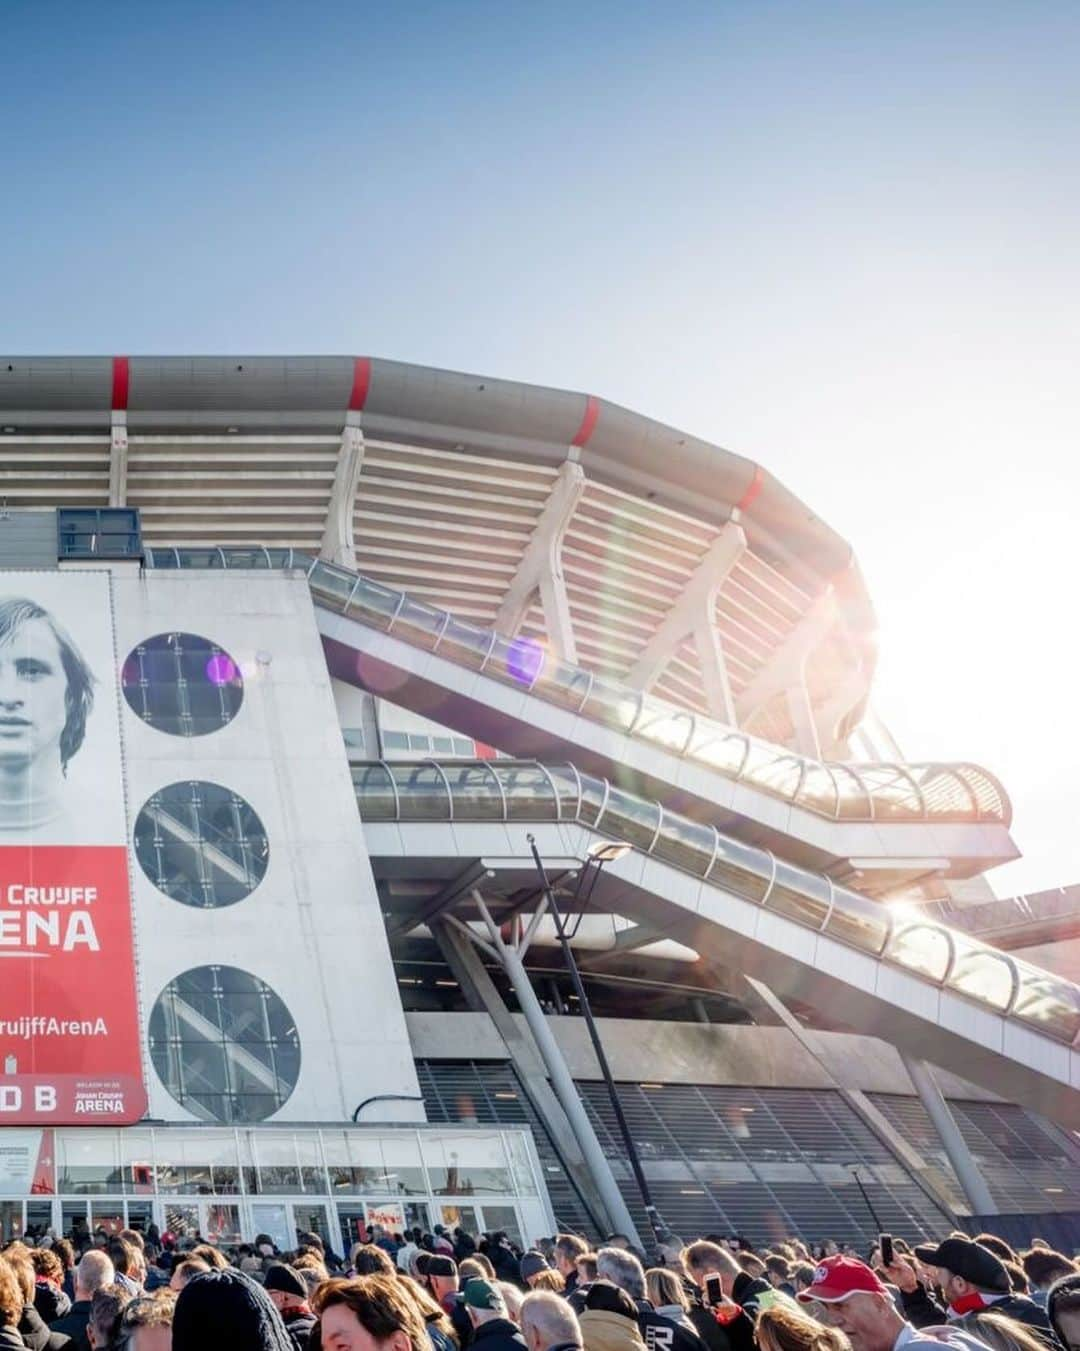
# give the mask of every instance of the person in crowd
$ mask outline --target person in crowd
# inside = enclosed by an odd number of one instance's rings
[[[434,1242],[433,1249],[435,1253],[445,1256],[454,1257],[454,1245],[445,1226],[436,1224],[433,1231]]]
[[[229,1267],[230,1263],[221,1249],[209,1243],[204,1242],[194,1246],[188,1254],[189,1259],[201,1260],[213,1269],[223,1270]]]
[[[396,1270],[394,1262],[385,1250],[373,1244],[365,1243],[356,1243],[350,1253],[349,1266],[355,1276],[378,1275],[394,1276]]]
[[[584,1351],[645,1351],[638,1321],[638,1310],[634,1301],[627,1292],[599,1276],[591,1285],[585,1297],[585,1307],[579,1319],[579,1323]]]
[[[287,1331],[297,1351],[307,1351],[316,1320],[309,1303],[309,1290],[299,1272],[292,1267],[283,1263],[273,1263],[268,1268],[265,1275],[264,1288],[281,1315]]]
[[[1004,1262],[1011,1261],[1018,1262],[1020,1257],[1011,1246],[1000,1236],[988,1233],[980,1233],[972,1241],[986,1248],[1000,1258]],[[952,1237],[966,1238],[968,1236],[956,1232]]]
[[[1057,1281],[1078,1271],[1077,1265],[1062,1254],[1047,1247],[1033,1247],[1021,1255],[1021,1261],[1029,1282],[1030,1296],[1041,1308],[1046,1309],[1049,1289]]]
[[[580,1279],[577,1267],[578,1259],[588,1253],[589,1249],[585,1241],[577,1235],[560,1233],[556,1235],[552,1255],[555,1269],[561,1274],[564,1280],[564,1293],[568,1299],[573,1295]]]
[[[32,1248],[30,1255],[35,1274],[34,1305],[45,1324],[50,1324],[70,1311],[72,1302],[63,1289],[65,1272],[61,1259],[51,1247]]]
[[[523,1336],[529,1351],[582,1351],[583,1345],[581,1330],[576,1316],[566,1300],[551,1292],[536,1291],[526,1296],[521,1305],[520,1322]]]
[[[647,1300],[652,1307],[651,1316],[639,1313],[639,1324],[648,1351],[704,1351],[704,1344],[689,1316],[689,1299],[682,1279],[678,1272],[668,1267],[654,1267],[645,1272]]]
[[[518,1263],[520,1278],[526,1288],[532,1288],[534,1280],[543,1273],[551,1269],[543,1253],[535,1249],[523,1253]]]
[[[192,1278],[209,1271],[211,1267],[202,1258],[190,1257],[177,1262],[174,1266],[168,1284],[169,1289],[178,1295]]]
[[[772,1293],[766,1281],[757,1281],[742,1271],[732,1253],[717,1243],[701,1240],[688,1246],[683,1252],[683,1266],[696,1292],[696,1299],[690,1310],[690,1318],[709,1351],[749,1351],[753,1344],[753,1324],[761,1297]],[[746,1300],[746,1304],[732,1293],[737,1289]]]
[[[92,1248],[84,1254],[75,1269],[75,1298],[69,1313],[56,1321],[52,1326],[52,1332],[70,1337],[72,1345],[71,1351],[91,1351],[86,1331],[90,1315],[92,1299],[97,1292],[115,1284],[115,1273],[112,1262],[105,1253]]]
[[[487,1253],[496,1279],[520,1283],[520,1273],[518,1260],[505,1232],[498,1231],[490,1236]]]
[[[117,1283],[96,1292],[91,1302],[91,1308],[87,1328],[87,1337],[93,1351],[111,1351],[115,1347],[123,1311],[133,1298],[127,1290]]]
[[[778,1303],[761,1311],[755,1326],[755,1337],[759,1351],[851,1351],[848,1339],[838,1328],[824,1324],[808,1312]]]
[[[335,1278],[323,1284],[316,1293],[313,1307],[318,1320],[318,1344],[322,1351],[372,1351],[373,1345],[381,1351],[430,1351],[430,1344],[424,1320],[415,1301],[398,1279],[384,1275],[372,1275],[347,1279]]]
[[[955,1351],[987,1351],[976,1338],[957,1329],[941,1329],[941,1336],[931,1336],[907,1321],[898,1309],[888,1288],[878,1275],[859,1259],[838,1254],[821,1260],[816,1270],[814,1282],[797,1296],[799,1301],[808,1305],[815,1301],[821,1306],[826,1323],[842,1332],[850,1343],[853,1351],[907,1351],[911,1346],[941,1348],[943,1340]]]
[[[66,1238],[56,1238],[53,1243],[51,1250],[60,1260],[64,1268],[64,1277],[62,1283],[63,1291],[72,1302],[75,1296],[74,1277],[74,1269],[76,1260],[75,1251],[71,1242]]]
[[[427,1279],[432,1295],[450,1320],[459,1345],[463,1350],[472,1338],[472,1323],[464,1308],[460,1291],[460,1277],[456,1260],[444,1253],[432,1254],[427,1265]]]
[[[991,1311],[977,1311],[965,1316],[957,1325],[980,1340],[992,1351],[1047,1351],[1047,1342],[1036,1330],[1013,1319]]]
[[[525,1292],[519,1287],[509,1282],[498,1282],[499,1289],[502,1294],[507,1307],[507,1313],[510,1320],[520,1327],[520,1310],[525,1297]]]
[[[172,1328],[177,1300],[171,1291],[161,1289],[152,1295],[144,1295],[130,1300],[122,1312],[111,1351],[162,1351],[170,1351],[174,1344]],[[208,1348],[215,1343],[208,1341],[204,1345]]]
[[[915,1257],[926,1266],[936,1270],[938,1285],[947,1304],[948,1315],[952,1320],[991,1306],[998,1313],[1050,1334],[1050,1327],[1046,1312],[1026,1296],[1013,1293],[1008,1273],[1001,1258],[982,1245],[966,1237],[951,1237],[936,1245],[916,1245]]]
[[[690,1277],[700,1289],[704,1289],[709,1276],[715,1276],[719,1278],[724,1297],[735,1304],[752,1320],[756,1318],[762,1297],[770,1295],[771,1289],[768,1281],[744,1273],[734,1255],[717,1245],[704,1241],[689,1245],[683,1255],[685,1269]]]
[[[454,1256],[458,1264],[475,1254],[477,1245],[474,1238],[461,1228],[456,1227],[453,1234]]]
[[[767,1279],[765,1262],[754,1253],[749,1251],[742,1251],[736,1255],[736,1260],[742,1271],[756,1279]]]
[[[17,1329],[29,1351],[58,1351],[67,1344],[67,1335],[52,1332],[35,1307],[36,1276],[31,1257],[31,1251],[21,1240],[9,1244],[4,1250],[3,1256],[14,1272],[23,1298],[23,1307]]]
[[[472,1335],[470,1345],[472,1351],[521,1351],[525,1344],[522,1335],[510,1317],[505,1300],[497,1282],[486,1279],[474,1278],[465,1283],[462,1290],[463,1304],[472,1324]]]
[[[1049,1290],[1047,1300],[1047,1314],[1058,1341],[1067,1351],[1080,1351],[1080,1272],[1060,1278]]]
[[[116,1272],[116,1282],[125,1288],[134,1296],[143,1293],[139,1281],[139,1265],[134,1248],[121,1238],[117,1237],[108,1242],[107,1252]]]
[[[441,1306],[434,1298],[429,1288],[419,1279],[405,1276],[399,1273],[397,1279],[415,1303],[424,1323],[432,1351],[458,1351],[457,1338],[450,1320]]]
[[[795,1288],[791,1278],[791,1268],[789,1260],[784,1256],[777,1253],[773,1253],[765,1258],[765,1277],[775,1290],[779,1290],[793,1299],[795,1293]]]
[[[231,1268],[227,1270],[212,1269],[193,1278],[176,1299],[172,1328],[172,1351],[206,1351],[215,1346],[232,1351],[295,1351],[279,1312],[262,1286],[245,1274]]]
[[[565,1283],[561,1274],[552,1267],[548,1267],[535,1275],[529,1284],[529,1289],[545,1291],[557,1294],[565,1294]]]
[[[18,1330],[18,1325],[23,1311],[23,1295],[14,1270],[8,1262],[0,1254],[0,1351],[25,1351],[26,1345]]]

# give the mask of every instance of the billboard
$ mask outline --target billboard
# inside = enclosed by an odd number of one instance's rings
[[[145,1111],[135,973],[120,724],[110,582],[107,572],[0,571],[0,1125],[117,1124],[140,1120]]]

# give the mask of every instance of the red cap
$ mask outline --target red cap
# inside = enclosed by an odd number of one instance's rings
[[[857,1293],[873,1293],[888,1294],[887,1288],[871,1268],[856,1258],[845,1255],[836,1255],[823,1260],[815,1269],[813,1283],[806,1289],[798,1293],[797,1298],[803,1302],[819,1301],[823,1303],[842,1302]]]

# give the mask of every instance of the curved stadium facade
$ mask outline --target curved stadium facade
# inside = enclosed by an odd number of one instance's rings
[[[1077,1210],[1080,990],[1049,968],[1072,911],[1059,904],[1037,926],[1039,966],[998,933],[1034,932],[1027,898],[1012,924],[982,874],[1015,855],[1006,790],[977,764],[907,764],[869,707],[875,660],[873,608],[849,546],[759,465],[596,397],[364,358],[16,358],[0,359],[0,594],[34,603],[0,646],[0,811],[31,783],[0,835],[0,942],[47,976],[0,994],[1,1227],[165,1224],[229,1237],[315,1228],[347,1244],[364,1221],[506,1229],[527,1241],[560,1225],[593,1234],[644,1223],[644,1214],[531,854],[533,839],[568,917],[575,953],[643,1168],[664,1221],[677,1231],[861,1240],[880,1228],[928,1233],[978,1214]],[[42,720],[16,682],[32,633],[62,657],[68,701],[53,805],[38,810],[47,755],[22,728]],[[68,636],[95,689],[77,739]],[[70,985],[94,991],[71,1017]]]

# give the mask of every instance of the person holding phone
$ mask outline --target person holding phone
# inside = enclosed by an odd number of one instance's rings
[[[684,1268],[700,1293],[701,1305],[691,1307],[690,1318],[710,1351],[751,1351],[754,1346],[754,1323],[762,1296],[770,1297],[774,1294],[767,1281],[747,1275],[730,1252],[716,1244],[703,1240],[687,1246],[683,1253]]]

